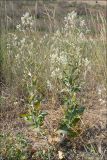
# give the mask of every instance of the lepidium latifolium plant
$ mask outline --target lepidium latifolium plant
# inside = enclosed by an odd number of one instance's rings
[[[10,78],[11,84],[14,80],[14,85],[16,81],[17,82],[22,83],[27,75],[30,74],[36,76],[37,80],[38,88],[41,92],[46,90],[49,86],[51,90],[54,85],[57,84],[57,78],[60,79],[62,78],[64,69],[70,69],[68,68],[75,66],[75,64],[79,66],[77,66],[80,70],[82,64],[85,60],[83,56],[84,52],[84,42],[87,42],[86,35],[89,31],[83,19],[78,18],[76,12],[72,12],[67,15],[68,16],[64,18],[64,27],[60,28],[53,33],[49,34],[45,34],[42,38],[36,29],[36,20],[29,13],[25,13],[21,18],[21,22],[16,27],[16,31],[11,33],[8,33],[7,48],[7,58],[8,64],[10,68],[9,70],[10,74]]]
[[[44,118],[45,114],[40,112],[39,104],[43,101],[41,99],[37,99],[38,96],[44,99],[48,94],[46,93],[50,92],[53,93],[49,95],[53,96],[62,95],[62,90],[66,90],[66,85],[63,83],[67,73],[67,76],[72,78],[72,84],[70,81],[70,86],[76,88],[80,88],[81,84],[81,77],[86,75],[87,66],[91,65],[89,61],[85,54],[87,45],[87,38],[89,31],[86,24],[84,20],[78,17],[76,12],[74,11],[67,15],[64,19],[64,26],[58,29],[53,33],[48,33],[41,37],[36,28],[36,20],[29,13],[25,13],[21,18],[21,22],[16,27],[16,31],[13,33],[8,33],[7,48],[7,61],[9,66],[9,70],[11,76],[9,78],[9,83],[13,83],[15,85],[19,86],[27,92],[28,105],[32,108],[30,112],[35,114],[26,115],[28,120],[30,115],[30,117],[36,127],[41,126]],[[36,120],[40,113],[42,116],[42,120]],[[71,95],[69,99],[72,99]],[[71,74],[71,70],[72,72],[74,74]]]

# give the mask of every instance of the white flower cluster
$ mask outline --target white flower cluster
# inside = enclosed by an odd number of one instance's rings
[[[62,79],[62,73],[60,69],[61,68],[56,68],[52,71],[51,76],[52,78],[56,78],[54,77],[61,79]]]
[[[86,79],[88,72],[92,71],[91,70],[91,62],[87,59],[89,58],[84,58],[83,60],[84,66],[84,70],[85,70],[83,74],[84,78],[85,79]]]
[[[80,23],[81,28],[82,27],[86,26],[85,20],[81,20]]]
[[[21,66],[28,68],[30,67],[34,69],[31,70],[35,70],[35,74],[39,69],[43,68],[43,70],[41,71],[40,69],[40,73],[47,69],[46,73],[49,72],[49,76],[47,73],[45,78],[47,81],[47,87],[51,89],[52,89],[54,82],[54,80],[63,78],[64,71],[67,70],[67,71],[71,69],[70,66],[75,67],[76,64],[79,69],[81,69],[82,62],[86,68],[90,68],[90,63],[88,59],[84,59],[82,58],[83,50],[82,44],[86,37],[84,32],[82,32],[81,27],[86,25],[84,20],[79,20],[79,18],[77,18],[77,14],[74,10],[73,12],[68,14],[64,19],[65,23],[64,27],[55,31],[52,35],[48,34],[46,34],[39,40],[41,41],[36,41],[36,37],[35,34],[29,34],[28,30],[32,32],[29,33],[34,33],[33,25],[34,23],[33,17],[27,12],[21,18],[21,22],[17,27],[18,33],[21,32],[21,34],[14,33],[9,36],[11,37],[7,46],[8,48],[12,48],[12,51],[8,54],[13,54],[15,59],[16,64],[16,68],[20,69]],[[80,23],[79,27],[77,26],[78,22]],[[32,67],[32,63],[34,66]],[[23,70],[23,73],[25,74]],[[45,65],[48,64],[47,66]]]
[[[53,50],[55,51],[51,56],[51,63],[54,64],[55,62],[59,64],[66,65],[67,64],[67,60],[66,53],[62,51],[59,55],[58,53],[59,53],[57,49],[57,48]]]
[[[67,69],[68,65],[68,63],[72,64],[72,66],[75,66],[75,64],[77,61],[79,69],[81,66],[83,62],[88,69],[89,67],[88,60],[86,59],[82,59],[82,53],[80,52],[83,52],[81,48],[81,44],[85,39],[86,41],[85,33],[84,35],[85,29],[83,28],[84,33],[83,31],[82,33],[81,27],[85,26],[86,25],[84,20],[82,19],[77,18],[77,13],[74,11],[70,13],[64,19],[65,23],[64,27],[59,30],[59,29],[55,32],[51,39],[50,45],[50,49],[51,55],[50,54],[51,63],[52,77],[59,76],[61,78],[64,70]],[[78,25],[79,23],[79,27]]]
[[[18,46],[18,38],[16,34],[14,33],[10,33],[12,34],[9,34],[8,40],[9,42],[7,44],[7,48],[10,49],[12,45],[12,48],[14,45],[14,47]]]
[[[68,28],[73,28],[75,26],[77,14],[74,10],[73,12],[69,13],[68,13],[67,17],[64,18],[65,24],[65,30],[70,29]]]
[[[26,29],[31,30],[33,31],[34,21],[32,16],[30,16],[29,12],[26,12],[21,18],[21,24],[19,24],[15,27],[20,31],[23,31],[24,33],[25,29],[28,30]]]
[[[86,59],[85,57],[84,62],[84,64],[86,67],[89,66],[90,62],[87,57]]]

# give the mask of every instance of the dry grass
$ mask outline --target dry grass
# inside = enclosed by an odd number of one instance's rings
[[[71,159],[76,160],[105,160],[106,158],[106,90],[105,86],[106,76],[106,67],[105,52],[106,46],[105,42],[106,22],[104,15],[100,14],[98,18],[91,17],[92,24],[91,28],[96,32],[91,31],[89,35],[85,37],[85,42],[83,37],[78,40],[80,33],[79,26],[73,28],[72,33],[69,29],[67,35],[60,29],[56,31],[57,27],[56,23],[60,26],[55,20],[54,13],[50,11],[48,13],[46,5],[44,9],[47,14],[44,19],[48,16],[49,28],[47,33],[42,40],[44,33],[37,30],[35,31],[31,28],[33,30],[15,31],[6,30],[2,32],[1,51],[2,59],[1,63],[2,69],[0,73],[3,78],[1,79],[0,108],[0,136],[3,134],[8,135],[9,132],[14,137],[21,133],[28,141],[28,145],[26,151],[29,155],[28,160],[55,160],[60,159],[57,151],[63,152],[65,157],[64,159],[71,160]],[[80,121],[77,126],[81,133],[76,138],[70,139],[68,135],[61,134],[58,129],[60,122],[64,115],[64,110],[59,97],[59,93],[64,87],[59,77],[61,72],[63,74],[65,67],[64,65],[59,65],[59,61],[54,60],[51,65],[51,57],[53,53],[57,55],[58,59],[60,51],[64,51],[69,56],[67,53],[74,53],[70,62],[75,69],[75,62],[80,60],[77,55],[82,53],[85,62],[77,66],[81,74],[79,78],[79,82],[82,86],[81,93],[77,94],[77,96],[81,104],[85,105],[85,111]],[[44,118],[44,123],[39,131],[38,128],[32,128],[31,124],[26,122],[21,116],[22,113],[27,113],[30,105],[29,100],[33,94],[38,96],[38,93],[44,97],[41,107],[41,110],[47,111],[48,115]],[[10,151],[6,145],[7,141],[4,139],[1,144],[5,147],[2,150],[1,157],[4,151],[8,155],[10,155],[10,160],[15,160],[11,158],[11,153],[15,150]],[[60,4],[62,8],[67,8],[66,11],[70,10],[68,3],[63,3],[60,1],[56,7],[58,9]],[[43,157],[33,158],[34,154],[39,153],[39,150],[43,151]],[[55,74],[55,78],[51,77],[52,72],[51,68],[56,71],[59,66],[59,72]],[[53,87],[52,89],[47,87],[47,81],[51,83]],[[7,39],[11,47],[10,51],[6,46]],[[54,150],[51,159],[50,156],[50,147]],[[14,43],[18,40],[22,46],[19,47]],[[97,33],[95,30],[96,22],[98,27]],[[41,11],[43,6],[42,2],[39,7]],[[22,43],[22,38],[25,38],[26,43]],[[58,3],[50,4],[50,9],[54,5]],[[51,21],[53,16],[55,24]],[[25,153],[22,146],[20,150]],[[35,86],[35,76],[37,81]],[[106,3],[102,1],[103,6]],[[19,158],[18,160],[23,160],[23,158]],[[32,48],[31,42],[34,43]],[[81,83],[84,79],[85,83]],[[90,2],[85,2],[95,5]],[[61,22],[61,28],[62,26],[63,22]],[[13,39],[15,35],[17,38]],[[76,45],[74,47],[70,44]],[[78,84],[77,81],[73,82]],[[44,153],[47,153],[46,157]],[[68,64],[67,69],[69,70]],[[46,159],[47,154],[48,158]],[[11,144],[10,147],[12,149]]]
[[[106,6],[107,4],[106,0],[81,0],[81,2],[86,3],[92,5],[96,5],[97,4]]]
[[[95,158],[99,160],[103,157],[102,159],[105,159],[106,145],[106,106],[102,104],[100,104],[99,99],[99,95],[97,94],[97,90],[95,87],[89,86],[89,88],[83,92],[82,93],[83,100],[87,108],[82,118],[82,122],[81,127],[82,131],[81,135],[74,140],[72,141],[70,149],[71,148],[75,148],[78,156],[76,157],[80,157],[89,158],[90,160],[94,160]],[[62,110],[56,105],[55,106],[50,103],[50,102],[45,105],[43,105],[43,107],[48,109],[48,113],[49,113],[45,120],[45,124],[44,124],[43,128],[45,128],[46,135],[44,136],[40,136],[35,129],[31,129],[29,125],[22,120],[22,118],[20,118],[20,114],[25,112],[26,110],[23,105],[19,104],[21,103],[19,102],[15,104],[15,103],[12,98],[12,94],[9,93],[6,97],[5,102],[5,106],[3,107],[3,111],[1,108],[0,118],[1,116],[0,124],[1,132],[4,133],[12,132],[10,133],[13,134],[17,135],[17,133],[20,133],[24,135],[29,141],[32,147],[30,149],[36,152],[38,148],[44,149],[48,149],[49,145],[54,145],[59,141],[61,140],[61,137],[55,133],[55,131],[61,118],[61,114]],[[87,146],[95,147],[96,151],[97,149],[97,154],[93,153],[92,155],[88,153],[87,148]],[[60,148],[67,147],[66,145],[70,145],[68,144],[64,144],[60,146]],[[105,99],[105,93],[102,93],[103,99]],[[68,156],[70,151],[68,148]],[[99,153],[102,156],[98,156]],[[82,148],[86,147],[85,150]],[[5,107],[8,106],[7,108]]]

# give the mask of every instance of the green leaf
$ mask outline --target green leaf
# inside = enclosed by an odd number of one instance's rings
[[[47,115],[49,113],[45,112],[42,112],[41,114],[43,117]]]
[[[35,96],[33,93],[29,98],[28,101],[29,99],[29,103],[30,103],[34,100]]]
[[[69,79],[69,83],[72,87],[73,83],[73,79],[71,75]]]
[[[71,128],[68,132],[68,136],[72,137],[73,138],[77,136],[79,134],[77,132],[72,130]]]
[[[77,117],[73,119],[75,120],[72,121],[72,125],[74,126],[79,122],[80,118],[81,117]]]
[[[20,114],[21,119],[22,118],[27,117],[30,115],[27,113],[23,114]]]
[[[35,87],[36,86],[37,80],[35,79],[33,79],[32,83]]]
[[[66,115],[66,119],[72,120],[77,114],[77,112],[76,108],[72,108],[74,109],[69,109]]]
[[[68,131],[68,127],[67,127],[66,123],[61,122],[60,125],[59,129],[62,130],[66,131],[67,132]]]
[[[85,107],[79,107],[77,110],[78,114],[83,114],[83,113],[85,109]]]
[[[80,87],[78,86],[73,86],[71,89],[72,92],[80,92]]]

